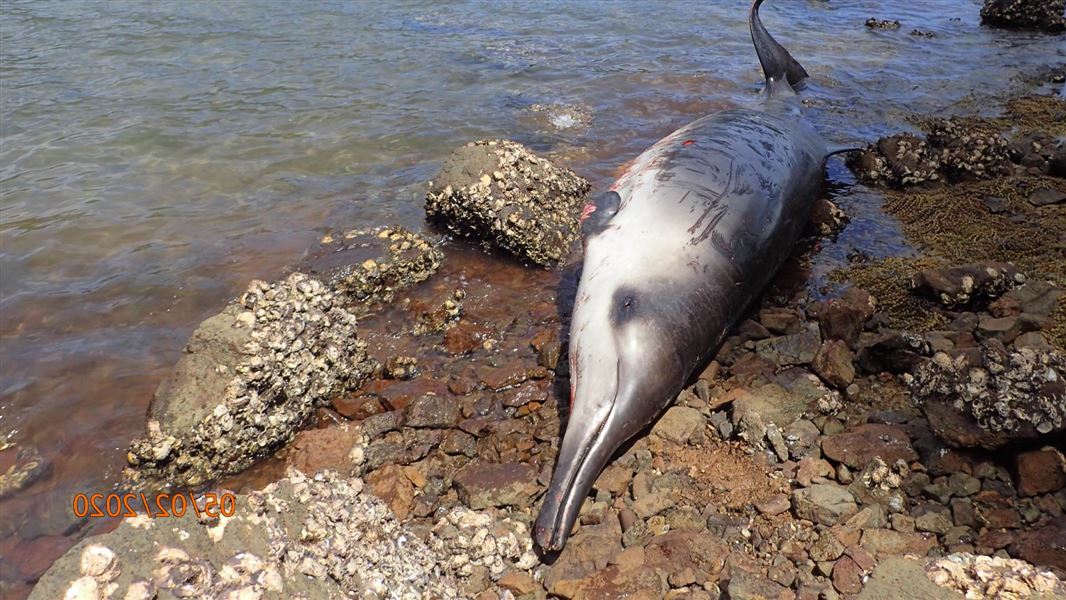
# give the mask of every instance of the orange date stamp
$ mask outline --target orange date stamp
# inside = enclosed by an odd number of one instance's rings
[[[129,517],[137,517],[139,508],[150,518],[182,517],[190,511],[199,518],[232,517],[236,511],[236,495],[231,492],[211,492],[202,494],[199,499],[193,492],[156,494],[151,500],[147,494],[143,493],[95,493],[91,494],[79,493],[74,495],[72,501],[72,512],[76,518]]]

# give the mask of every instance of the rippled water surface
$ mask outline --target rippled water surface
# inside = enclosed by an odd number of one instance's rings
[[[393,222],[422,228],[421,194],[443,158],[459,143],[482,137],[510,137],[566,161],[601,190],[624,163],[659,137],[696,117],[732,103],[752,102],[761,80],[746,28],[746,3],[609,1],[600,3],[394,2],[296,3],[229,0],[222,2],[1,2],[0,7],[0,233],[2,372],[0,379],[0,439],[40,450],[50,468],[34,485],[0,502],[0,576],[6,589],[19,593],[65,548],[94,528],[69,516],[72,493],[107,489],[117,481],[126,443],[140,431],[152,391],[194,327],[253,277],[275,278],[328,229]],[[1023,87],[1023,77],[1065,60],[1060,38],[982,29],[976,1],[923,0],[883,9],[877,2],[774,0],[763,11],[767,26],[805,65],[815,80],[808,90],[813,121],[837,144],[869,139],[902,126],[910,112],[972,112],[994,108],[999,97]],[[856,185],[838,163],[830,168],[837,199],[855,218],[846,233],[815,258],[815,271],[827,268],[854,246],[874,255],[905,251],[894,224],[878,213],[878,195]],[[899,31],[871,31],[862,25],[868,16],[901,20]],[[465,261],[492,261],[492,257],[462,252]],[[915,27],[935,37],[910,35]]]

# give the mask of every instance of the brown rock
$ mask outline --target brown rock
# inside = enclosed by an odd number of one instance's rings
[[[354,466],[348,455],[361,434],[357,427],[338,426],[321,429],[304,430],[299,433],[289,447],[286,464],[310,475],[318,471],[329,469],[350,474]]]
[[[508,571],[499,579],[498,583],[501,588],[508,590],[517,595],[522,595],[531,593],[540,588],[540,585],[530,576],[524,572],[520,571]]]
[[[867,529],[862,534],[860,545],[879,559],[894,555],[915,554],[919,556],[923,556],[936,545],[936,537],[931,535],[927,536],[919,533],[905,533],[888,529]]]
[[[985,525],[991,529],[1016,529],[1021,527],[1021,518],[1017,510],[1013,508],[992,508],[977,511],[980,519]]]
[[[617,520],[610,518],[600,525],[584,527],[570,539],[556,560],[548,570],[543,581],[546,588],[554,593],[554,589],[559,582],[569,580],[580,580],[593,573],[607,567],[609,560],[623,551],[621,542],[622,532]]]
[[[358,420],[362,420],[368,417],[385,411],[385,409],[377,397],[369,395],[362,395],[358,396],[342,396],[332,399],[332,407],[341,415],[349,419]]]
[[[669,587],[657,571],[649,569],[639,569],[623,570],[617,566],[612,566],[596,572],[579,581],[567,580],[560,581],[549,589],[552,594],[573,600],[605,600],[615,598],[623,598],[635,600],[661,600]]]
[[[790,500],[788,495],[779,493],[774,495],[762,502],[756,504],[756,508],[764,515],[773,516],[787,511],[791,505]]]
[[[632,470],[627,466],[620,464],[612,464],[603,470],[594,484],[593,488],[598,491],[606,491],[614,496],[621,496],[627,489],[632,478]]]
[[[1061,451],[1052,447],[1046,447],[1039,450],[1021,453],[1016,456],[1017,488],[1019,494],[1023,496],[1035,496],[1047,493],[1052,493],[1066,487],[1066,458]]]
[[[681,531],[673,531],[653,538],[645,547],[645,567],[657,568],[669,574],[672,581],[675,574],[690,570],[695,582],[700,583],[710,580],[716,580],[723,567],[729,548],[709,532]]]
[[[852,288],[845,292],[841,298],[831,300],[821,305],[818,311],[818,319],[823,339],[841,339],[853,349],[857,349],[857,343],[866,321],[873,315],[875,304],[873,298],[864,290]]]
[[[909,463],[917,460],[918,456],[911,444],[908,436],[902,428],[890,425],[870,423],[858,426],[848,431],[825,438],[822,443],[823,453],[829,458],[855,469],[863,469],[874,457],[879,457],[887,464],[894,464],[898,459]]]
[[[491,507],[514,506],[527,507],[541,490],[537,482],[537,472],[531,465],[519,463],[471,463],[456,474],[454,482],[461,501],[471,509],[478,510]]]
[[[405,474],[403,468],[394,464],[389,464],[373,472],[366,477],[367,482],[370,486],[371,492],[385,502],[400,520],[405,519],[409,512],[414,498],[414,487],[409,479]]]
[[[841,593],[846,594],[855,594],[861,591],[863,571],[850,556],[845,556],[837,560],[832,569],[832,579],[834,587]]]
[[[1010,554],[1015,557],[1021,558],[1035,565],[1051,567],[1059,571],[1060,575],[1066,573],[1066,516],[1057,518],[1041,528],[1019,532],[1015,536],[1014,542],[1009,547]]]
[[[464,354],[481,348],[486,340],[494,338],[496,334],[491,327],[465,319],[461,319],[454,326],[445,330],[444,335],[444,347],[450,354]]]
[[[836,339],[829,339],[824,341],[816,354],[811,364],[812,370],[826,383],[839,389],[845,388],[854,380],[855,370],[853,362],[854,356],[844,341]]]
[[[408,427],[441,428],[447,428],[455,426],[461,418],[459,400],[448,396],[438,396],[434,394],[425,394],[415,399],[408,404],[405,410],[405,423]]]
[[[825,459],[810,457],[805,457],[799,460],[796,478],[796,480],[801,486],[806,487],[810,486],[813,479],[819,477],[828,477],[834,473],[833,467]]]

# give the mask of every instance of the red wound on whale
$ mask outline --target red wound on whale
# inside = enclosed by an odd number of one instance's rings
[[[695,144],[695,141],[691,139],[689,139],[682,142],[683,147],[684,146],[689,146]]]
[[[596,206],[592,203],[590,203],[585,205],[579,219],[582,222],[586,220],[590,215],[596,211]]]

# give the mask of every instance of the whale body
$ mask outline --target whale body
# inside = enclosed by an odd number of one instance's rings
[[[584,261],[572,317],[570,338],[571,410],[553,477],[534,528],[534,539],[545,552],[562,549],[595,479],[618,447],[646,427],[676,397],[693,373],[710,359],[726,335],[767,286],[793,248],[823,187],[825,162],[830,153],[822,136],[805,120],[796,93],[808,76],[804,68],[765,31],[757,13],[762,0],[755,0],[748,17],[752,36],[767,81],[759,106],[722,110],[682,127],[642,153],[608,191],[588,206],[583,213]]]

